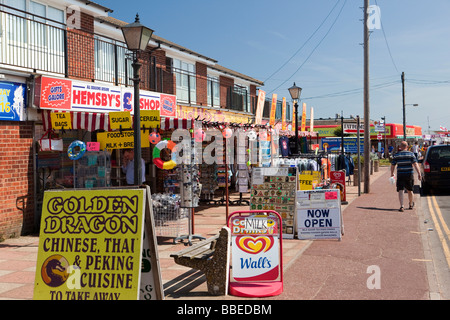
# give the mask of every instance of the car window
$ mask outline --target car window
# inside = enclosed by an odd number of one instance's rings
[[[428,159],[431,160],[441,160],[445,159],[446,160],[450,160],[450,146],[441,146],[443,147],[438,147],[430,148],[429,151]]]

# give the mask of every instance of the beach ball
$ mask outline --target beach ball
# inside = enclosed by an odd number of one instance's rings
[[[249,141],[253,141],[257,139],[257,133],[254,131],[252,130],[248,132],[247,135],[249,137]]]
[[[231,129],[227,128],[223,130],[222,133],[224,138],[227,139],[231,138],[233,134],[233,131]]]
[[[201,129],[195,129],[194,132],[194,138],[196,142],[202,142],[204,140],[205,136],[205,132]]]
[[[149,136],[149,140],[151,144],[156,144],[161,141],[161,136],[156,132],[151,132]]]

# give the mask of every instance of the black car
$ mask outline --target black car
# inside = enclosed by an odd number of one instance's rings
[[[422,162],[422,174],[423,178],[422,183],[422,189],[423,193],[428,193],[430,190],[435,189],[450,188],[450,145],[437,145],[428,147],[425,157],[418,162]]]

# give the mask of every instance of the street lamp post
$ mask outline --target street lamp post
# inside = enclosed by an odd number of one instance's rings
[[[298,139],[298,101],[300,98],[301,93],[303,89],[297,86],[296,85],[294,81],[294,85],[288,89],[292,99],[294,101],[295,119],[295,147],[295,154],[297,155],[299,154]]]
[[[122,27],[122,31],[128,50],[133,51],[133,61],[132,65],[133,71],[134,99],[134,185],[142,185],[141,139],[140,124],[140,102],[139,83],[140,85],[139,70],[141,66],[138,60],[138,53],[145,50],[153,33],[153,30],[141,25],[139,19],[139,15],[136,14],[135,22],[126,25]]]

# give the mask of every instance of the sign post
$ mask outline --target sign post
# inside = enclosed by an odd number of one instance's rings
[[[228,226],[231,230],[232,242],[232,267],[230,277],[230,294],[235,296],[248,297],[265,297],[278,295],[282,293],[283,289],[282,241],[282,230],[281,232],[282,221],[281,217],[277,212],[269,210],[258,210],[254,211],[241,211],[233,212],[229,217],[227,222]]]

